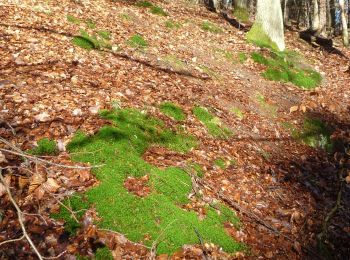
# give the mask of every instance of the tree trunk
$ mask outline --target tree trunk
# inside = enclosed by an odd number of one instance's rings
[[[284,8],[283,17],[284,23],[285,25],[289,25],[289,11],[288,2],[289,2],[288,0],[284,0]]]
[[[320,1],[319,6],[319,15],[320,21],[319,28],[317,34],[323,36],[327,37],[327,1],[329,0],[318,0]]]
[[[343,42],[345,46],[349,46],[348,25],[347,27],[347,23],[346,11],[345,7],[344,0],[339,0],[339,5],[341,13],[342,29]]]
[[[285,50],[283,20],[281,4],[280,0],[257,0],[257,11],[256,20],[252,28],[247,35],[248,40],[259,45],[268,46],[279,49],[281,51]]]
[[[318,31],[320,27],[320,22],[319,9],[318,0],[312,0],[313,7],[313,11],[312,26],[312,31]]]

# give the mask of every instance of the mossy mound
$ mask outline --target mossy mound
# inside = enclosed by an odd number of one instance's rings
[[[275,42],[274,43],[271,39],[264,31],[261,24],[259,23],[254,23],[252,27],[248,33],[246,34],[247,40],[247,41],[260,47],[268,48],[273,50],[277,51],[279,50],[278,47]]]
[[[186,117],[182,109],[178,106],[170,102],[165,102],[160,105],[160,109],[162,113],[178,121],[182,121],[185,120]]]
[[[312,89],[316,87],[321,83],[322,79],[321,75],[316,71],[310,68],[304,68],[305,66],[299,62],[298,54],[291,52],[280,52],[270,51],[268,58],[261,53],[255,52],[251,54],[251,58],[257,63],[262,64],[266,66],[266,71],[261,75],[269,80],[285,82],[290,82],[299,87],[303,89]]]
[[[207,108],[199,106],[193,108],[193,113],[206,127],[211,135],[215,137],[222,138],[227,138],[233,135],[233,133],[228,127],[224,125],[218,117],[214,117],[208,110]]]
[[[220,246],[227,252],[233,252],[243,249],[242,245],[233,240],[226,232],[224,228],[224,222],[238,223],[238,219],[230,209],[220,204],[214,206],[217,210],[209,206],[206,210],[206,218],[201,221],[195,212],[183,210],[181,206],[189,203],[188,195],[192,189],[191,177],[185,171],[172,167],[162,170],[148,163],[142,159],[142,155],[151,145],[158,144],[182,152],[188,152],[196,143],[194,138],[173,132],[165,128],[163,122],[132,109],[101,112],[103,118],[111,120],[113,126],[105,126],[96,134],[92,136],[87,136],[82,133],[78,133],[67,147],[72,154],[72,159],[76,161],[94,164],[101,164],[105,166],[94,169],[94,173],[99,181],[99,185],[85,192],[83,196],[90,205],[94,206],[101,219],[98,223],[100,227],[123,233],[129,240],[138,241],[150,247],[155,240],[159,243],[157,249],[158,254],[166,253],[171,254],[186,244],[199,244],[197,231],[205,242],[211,242]],[[142,177],[147,175],[148,185],[151,191],[147,196],[142,198],[128,192],[124,185],[125,180],[129,177]],[[64,217],[68,222],[70,215]],[[80,208],[86,207],[80,204]]]
[[[57,154],[58,151],[56,143],[54,140],[51,140],[47,138],[40,139],[37,143],[38,146],[28,151],[28,153],[35,155],[52,155]]]
[[[246,8],[238,7],[238,6],[234,8],[233,12],[233,16],[240,22],[244,23],[249,22],[249,13],[247,9]]]
[[[204,21],[201,25],[201,28],[205,31],[207,31],[213,33],[222,33],[223,31],[222,29],[215,24],[212,23],[208,21]]]

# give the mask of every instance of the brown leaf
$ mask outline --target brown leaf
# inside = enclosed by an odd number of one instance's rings
[[[43,183],[44,183],[45,179],[41,174],[37,173],[35,173],[30,179],[30,184],[28,192],[31,193],[36,189]]]
[[[42,184],[43,189],[46,191],[54,193],[55,192],[60,188],[60,186],[56,181],[56,180],[52,178],[48,178],[46,182]]]
[[[299,110],[299,106],[293,106],[291,107],[290,108],[290,113],[291,113],[295,112]]]

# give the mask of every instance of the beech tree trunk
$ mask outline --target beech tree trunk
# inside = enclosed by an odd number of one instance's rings
[[[343,42],[345,46],[349,46],[349,42],[348,29],[347,22],[346,11],[345,7],[344,0],[339,0],[339,5],[341,13],[342,30]]]
[[[312,30],[314,31],[318,31],[320,26],[320,22],[319,9],[318,0],[312,0],[313,7],[313,11],[312,26]]]
[[[262,29],[277,46],[282,52],[285,48],[284,35],[283,21],[281,4],[280,0],[257,0],[257,10],[256,23],[259,23],[262,27]]]

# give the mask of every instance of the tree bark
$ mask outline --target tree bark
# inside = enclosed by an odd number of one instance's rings
[[[280,0],[257,0],[257,15],[256,22],[262,25],[262,28],[264,31],[274,43],[276,43],[277,47],[282,51],[285,49],[284,36],[283,20],[282,13],[281,4]]]
[[[348,25],[347,27],[347,23],[346,11],[345,7],[344,0],[339,0],[339,5],[341,13],[342,29],[343,42],[345,46],[349,46]]]

